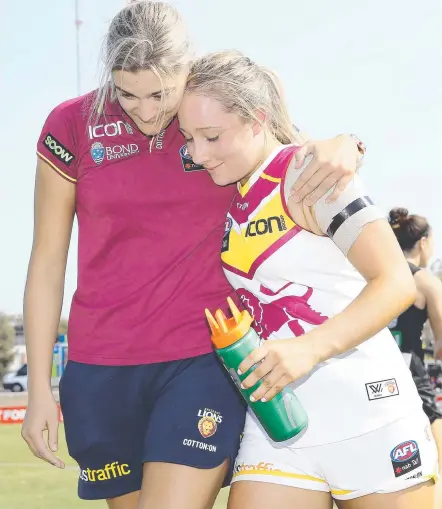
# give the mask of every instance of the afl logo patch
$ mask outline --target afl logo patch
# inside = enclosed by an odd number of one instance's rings
[[[413,470],[421,466],[421,461],[419,448],[417,442],[413,440],[409,440],[398,445],[391,451],[390,456],[395,476],[398,477],[408,473]]]
[[[187,149],[187,145],[183,145],[179,150],[179,152],[184,171],[187,172],[200,171],[205,169],[204,166],[200,165],[194,163]]]
[[[217,429],[217,424],[214,418],[210,416],[204,416],[199,420],[198,425],[198,429],[203,438],[208,438],[212,436],[216,433]]]
[[[92,157],[92,158],[96,164],[101,164],[104,159],[105,151],[104,147],[100,142],[96,142],[92,144],[90,152]]]

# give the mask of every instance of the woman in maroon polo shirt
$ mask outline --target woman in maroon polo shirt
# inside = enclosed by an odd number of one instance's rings
[[[206,509],[212,505],[221,486],[228,483],[244,420],[244,406],[231,382],[213,355],[202,309],[219,307],[231,289],[222,273],[219,258],[225,215],[236,189],[215,187],[206,172],[191,160],[175,120],[192,56],[185,27],[176,9],[162,2],[137,2],[117,13],[107,34],[105,71],[100,89],[57,106],[46,120],[38,143],[34,238],[25,294],[25,320],[29,373],[29,404],[22,434],[35,455],[62,469],[63,463],[57,456],[58,411],[50,386],[53,341],[60,316],[67,255],[74,215],[79,225],[78,282],[69,317],[69,360],[59,387],[69,453],[80,465],[79,496],[85,499],[106,499],[111,509],[157,508]],[[358,143],[349,135],[307,145],[298,154],[314,153],[316,157],[304,175],[309,181],[300,191],[300,197],[313,190],[313,201],[337,183],[337,194],[354,173],[359,157]],[[42,431],[49,430],[46,442]]]

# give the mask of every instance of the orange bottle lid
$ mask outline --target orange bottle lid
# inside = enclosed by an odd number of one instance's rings
[[[211,338],[215,348],[219,349],[227,347],[233,344],[242,338],[249,330],[253,319],[246,309],[240,312],[232,299],[228,296],[227,301],[233,317],[227,318],[221,309],[216,310],[215,318],[208,309],[205,309],[205,313],[212,333]]]

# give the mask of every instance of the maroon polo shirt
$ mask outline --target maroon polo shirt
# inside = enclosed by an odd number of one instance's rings
[[[226,298],[232,291],[221,270],[220,253],[226,213],[235,193],[235,187],[220,188],[215,185],[205,170],[191,162],[176,120],[155,138],[144,136],[117,103],[107,103],[104,116],[95,124],[89,121],[88,106],[93,98],[91,94],[62,103],[51,112],[44,125],[37,147],[38,156],[47,163],[61,176],[76,185],[76,212],[79,227],[77,287],[71,305],[68,334],[70,359],[78,362],[108,365],[131,365],[175,360],[207,353],[212,350],[203,308],[215,309],[225,303]]]

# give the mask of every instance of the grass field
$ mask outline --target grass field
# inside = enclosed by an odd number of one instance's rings
[[[64,429],[60,428],[60,447],[59,456],[66,462],[66,469],[62,471],[47,465],[33,456],[20,436],[20,424],[0,425],[0,509],[99,509],[108,507],[104,502],[92,502],[79,500],[76,493],[77,487],[78,471],[74,462],[68,455],[64,438]],[[226,509],[227,490],[223,490],[216,504],[214,509]]]

